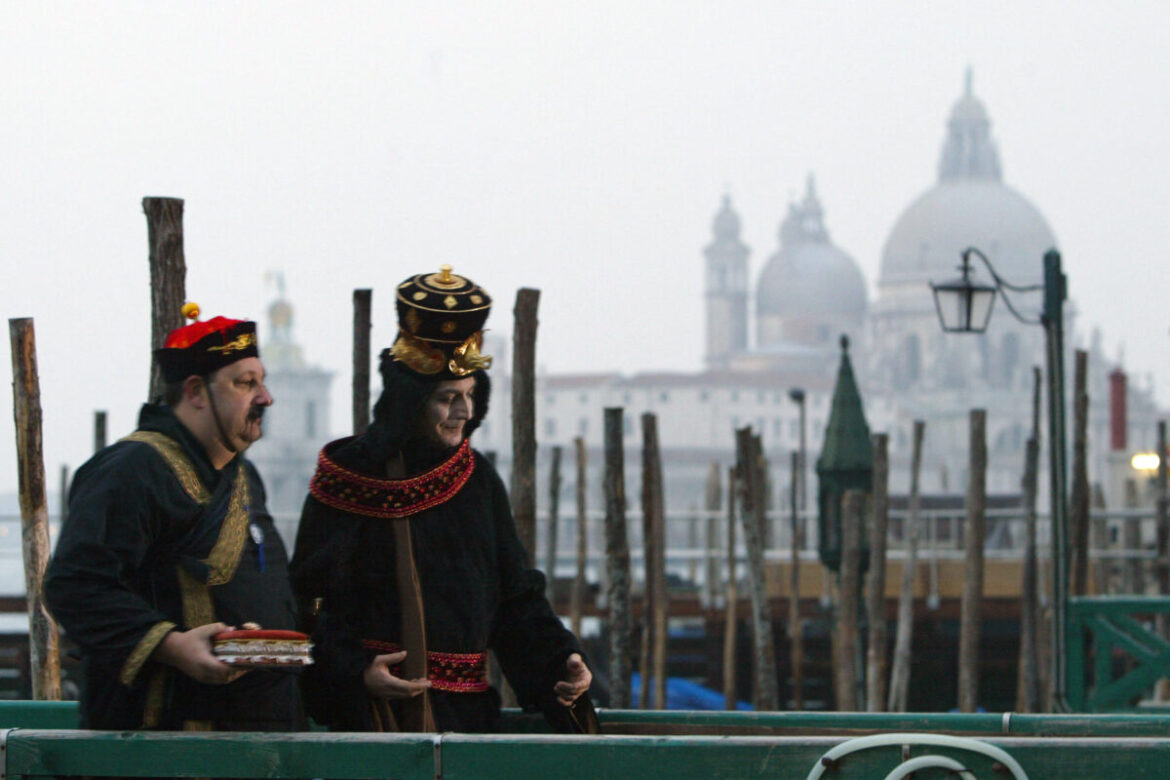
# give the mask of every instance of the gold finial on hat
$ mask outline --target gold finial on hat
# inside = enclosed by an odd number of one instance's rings
[[[461,281],[459,278],[452,274],[452,266],[448,264],[441,264],[439,275],[433,275],[428,279],[434,284],[441,287],[455,287],[459,285]]]
[[[198,304],[194,302],[188,302],[181,307],[181,314],[186,318],[195,321],[197,321],[200,315],[200,308]]]

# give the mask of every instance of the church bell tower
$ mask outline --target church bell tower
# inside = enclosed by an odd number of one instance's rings
[[[721,207],[713,222],[713,241],[703,250],[706,261],[706,343],[705,363],[709,369],[726,368],[732,355],[747,349],[748,299],[748,283],[747,260],[750,250],[740,239],[740,219],[731,206],[729,196],[725,195]]]

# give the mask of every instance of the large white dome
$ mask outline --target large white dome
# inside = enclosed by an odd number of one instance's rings
[[[962,178],[942,181],[910,204],[895,223],[884,248],[878,285],[940,281],[956,276],[961,252],[971,246],[978,248],[990,259],[1001,277],[1014,284],[1035,284],[1042,279],[1042,254],[1055,246],[1055,238],[1046,220],[1036,207],[1019,193],[995,179]],[[976,274],[985,281],[990,281],[985,269],[978,266]]]
[[[1025,197],[1003,183],[999,154],[990,132],[990,121],[985,107],[972,92],[971,75],[968,70],[965,92],[952,107],[939,163],[939,183],[912,202],[895,223],[884,248],[878,282],[879,286],[925,283],[950,279],[959,265],[961,252],[972,245],[987,255],[1001,277],[1012,284],[1032,284],[1041,282],[1043,253],[1055,246],[1055,239],[1045,218]],[[977,267],[977,277],[990,282],[986,269]]]

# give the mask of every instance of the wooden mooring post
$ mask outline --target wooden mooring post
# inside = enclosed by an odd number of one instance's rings
[[[536,462],[535,409],[535,352],[540,291],[532,288],[522,288],[517,291],[514,309],[512,397],[513,431],[513,455],[510,485],[510,497],[517,530],[528,556],[529,565],[535,565]]]
[[[983,594],[986,488],[986,411],[974,408],[969,415],[970,454],[964,535],[964,580],[960,606],[959,665],[958,680],[958,706],[960,712],[974,713],[978,704],[978,649],[981,631],[981,603]]]
[[[705,545],[703,587],[701,591],[701,605],[704,611],[704,631],[706,638],[705,656],[706,660],[706,686],[715,690],[720,684],[721,633],[718,606],[722,595],[720,585],[720,565],[722,548],[718,512],[722,504],[721,468],[717,462],[712,462],[709,466],[704,493],[704,508],[706,512],[706,541]]]
[[[68,517],[68,495],[70,483],[70,471],[68,465],[62,464],[60,470],[59,493],[58,500],[59,506],[58,515],[59,523],[63,526]]]
[[[1025,544],[1021,575],[1020,646],[1018,665],[1017,709],[1025,713],[1039,712],[1041,707],[1039,664],[1039,575],[1037,545],[1037,501],[1040,444],[1039,440],[1041,375],[1037,366],[1033,371],[1032,429],[1025,446],[1025,462],[1022,483],[1022,499],[1025,518]]]
[[[99,410],[94,412],[94,452],[96,453],[107,446],[107,412],[103,410]]]
[[[799,506],[800,452],[795,450],[791,456],[790,517],[790,556],[788,622],[788,631],[790,642],[790,663],[792,679],[792,709],[797,711],[804,710],[803,679],[803,629],[800,612],[800,551],[803,546]]]
[[[905,712],[907,708],[911,669],[913,626],[914,622],[913,606],[914,594],[917,577],[917,556],[920,533],[920,502],[919,485],[925,424],[921,419],[913,422],[909,505],[906,523],[907,555],[902,574],[894,649],[894,655],[888,699],[888,710],[892,712]]]
[[[887,645],[886,606],[885,593],[887,537],[889,506],[889,476],[888,435],[876,433],[873,438],[874,464],[868,530],[870,558],[866,581],[868,633],[866,688],[866,707],[869,712],[882,712],[886,702]]]
[[[738,494],[742,488],[736,467],[728,469],[726,556],[727,579],[726,588],[726,601],[723,643],[723,668],[722,677],[726,710],[737,710],[737,674],[736,651],[738,628],[738,575],[736,569],[736,538],[737,506],[740,500]]]
[[[364,433],[370,422],[371,311],[372,303],[372,289],[365,288],[353,290],[353,343],[352,366],[352,411],[354,436]]]
[[[736,430],[737,450],[737,469],[743,484],[741,492],[742,508],[742,520],[747,557],[747,582],[750,596],[753,645],[753,703],[757,710],[773,711],[779,708],[772,616],[766,591],[763,534],[765,522],[765,478],[762,453],[759,440],[750,427]]]
[[[550,603],[555,603],[554,587],[558,540],[559,510],[559,496],[561,488],[561,476],[560,469],[562,448],[558,445],[552,448],[551,455],[549,489],[549,508],[546,541],[545,565],[546,583],[546,592]]]
[[[625,507],[623,428],[623,410],[619,408],[606,408],[604,412],[605,470],[605,513],[608,623],[610,663],[609,667],[610,707],[617,709],[629,708],[631,703],[631,645],[632,623],[630,593],[630,560]]]
[[[183,324],[182,306],[185,302],[185,264],[183,222],[183,199],[162,197],[145,197],[141,203],[147,220],[151,287],[151,351],[162,348],[169,333]],[[148,401],[161,401],[165,391],[165,381],[156,358],[152,357]]]
[[[840,589],[837,618],[837,643],[834,684],[837,711],[858,711],[858,666],[859,644],[858,619],[860,591],[861,535],[865,512],[865,493],[858,490],[847,490],[842,497],[841,524],[842,556],[840,566]]]
[[[650,593],[650,619],[647,623],[651,629],[650,655],[651,659],[650,671],[654,680],[653,703],[654,709],[666,709],[666,658],[669,609],[665,559],[666,537],[663,482],[656,415],[646,412],[641,418],[643,433],[643,511],[649,518],[648,527],[652,542],[646,547],[652,563],[646,568],[649,576],[647,587]],[[649,688],[649,681],[644,677],[642,681],[643,688]]]
[[[570,619],[571,629],[576,636],[580,636],[581,632],[582,611],[586,586],[586,569],[588,545],[587,496],[587,454],[584,437],[577,437],[573,440],[576,459],[576,561],[574,582],[570,602]]]
[[[50,553],[45,471],[43,458],[42,419],[34,326],[32,318],[9,319],[11,350],[19,492],[22,522],[22,546],[29,621],[29,647],[33,698],[39,700],[61,700],[60,665],[58,651],[58,630],[44,603],[42,581]]]

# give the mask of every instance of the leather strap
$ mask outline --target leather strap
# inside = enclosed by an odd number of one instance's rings
[[[420,582],[414,557],[409,518],[394,520],[397,589],[399,596],[402,621],[403,644],[408,654],[403,665],[403,674],[408,679],[422,679],[428,677],[424,606]],[[436,728],[429,689],[415,697],[403,701],[402,730],[412,732],[436,732]]]

